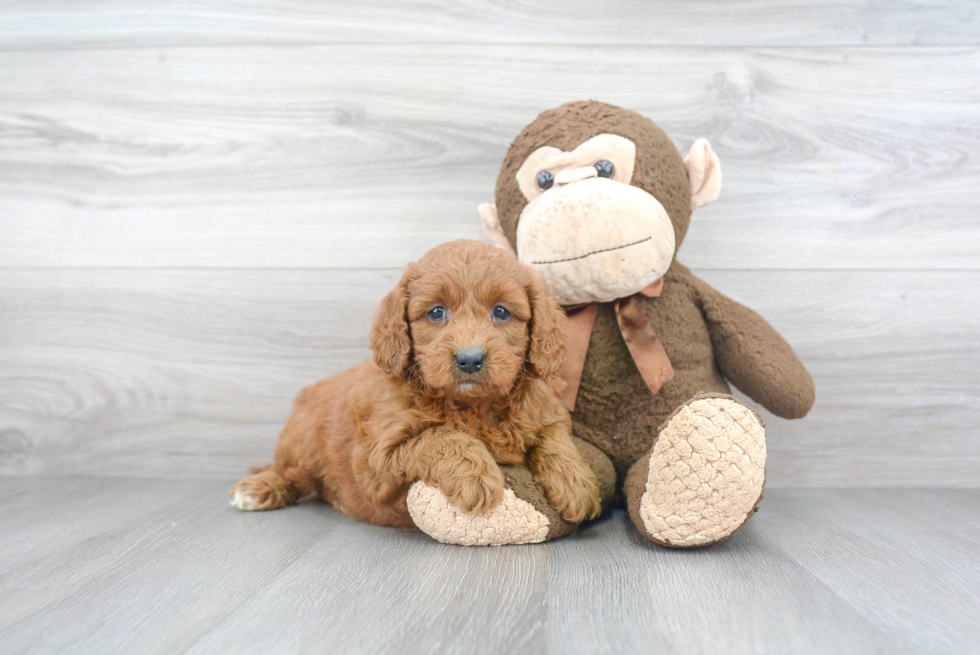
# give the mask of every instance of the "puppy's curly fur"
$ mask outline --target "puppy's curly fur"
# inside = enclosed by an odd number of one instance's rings
[[[406,267],[398,286],[384,298],[375,317],[371,337],[373,360],[308,387],[300,395],[278,442],[274,462],[232,488],[233,503],[244,510],[278,509],[314,491],[342,511],[380,525],[415,528],[406,505],[407,490],[415,480],[437,485],[452,503],[467,513],[490,510],[502,500],[505,480],[497,464],[520,465],[526,463],[555,508],[567,521],[576,522],[599,515],[600,503],[597,480],[571,440],[571,421],[559,399],[563,384],[559,376],[567,329],[564,315],[538,276],[507,253],[481,242],[461,240],[441,245]],[[481,370],[468,374],[455,362],[458,351],[478,347],[486,354]]]

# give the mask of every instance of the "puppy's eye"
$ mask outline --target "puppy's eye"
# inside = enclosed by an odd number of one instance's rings
[[[607,160],[601,160],[596,162],[594,166],[597,171],[598,177],[608,178],[612,178],[615,172],[615,168],[611,162]]]
[[[430,320],[438,322],[446,319],[446,312],[445,308],[441,307],[435,307],[428,312],[427,315]]]
[[[493,310],[492,315],[494,319],[502,321],[506,320],[512,315],[507,309],[502,306],[497,305]]]
[[[551,188],[554,182],[554,177],[552,173],[548,171],[542,171],[537,174],[536,180],[538,187],[543,190],[547,190]]]

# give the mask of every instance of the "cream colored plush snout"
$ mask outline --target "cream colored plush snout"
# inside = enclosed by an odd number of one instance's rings
[[[556,185],[530,202],[522,212],[517,229],[518,257],[521,262],[531,265],[547,284],[552,293],[561,304],[606,302],[633,294],[649,285],[664,274],[672,261],[675,245],[673,226],[665,209],[653,196],[640,188],[595,176],[594,166],[588,174],[584,168],[565,169],[557,175],[578,180]]]

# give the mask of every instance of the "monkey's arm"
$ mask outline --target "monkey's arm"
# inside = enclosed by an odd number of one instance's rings
[[[790,346],[775,329],[757,313],[727,297],[692,275],[703,315],[707,325],[719,370],[738,388],[774,414],[784,418],[803,418],[813,406],[815,392],[812,378]]]

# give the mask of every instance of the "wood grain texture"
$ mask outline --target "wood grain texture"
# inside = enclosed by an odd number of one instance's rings
[[[830,591],[917,652],[969,653],[977,649],[976,637],[961,632],[962,627],[975,624],[980,611],[980,570],[977,566],[975,539],[950,531],[980,505],[974,497],[971,511],[961,505],[950,525],[936,518],[927,508],[935,505],[942,512],[947,501],[943,495],[913,490],[895,495],[887,491],[878,490],[855,495],[845,490],[816,495],[792,494],[772,500],[765,528],[772,541]],[[921,602],[939,590],[957,600],[953,604]],[[911,510],[888,510],[888,506],[911,506]],[[873,519],[866,512],[872,507],[876,515]]]
[[[979,44],[980,23],[975,5],[969,2],[902,1],[882,4],[858,0],[808,1],[742,0],[735,2],[684,2],[629,0],[610,3],[581,0],[532,4],[482,0],[390,3],[379,1],[312,3],[289,0],[259,2],[237,0],[219,3],[146,1],[134,4],[117,0],[84,6],[62,0],[42,3],[9,0],[0,5],[0,49],[97,48],[128,46],[217,45],[248,43],[396,42],[537,43],[629,43],[680,45],[870,45]]]
[[[0,472],[13,474],[182,475],[232,477],[268,459],[298,389],[366,359],[370,318],[381,297],[397,282],[399,270],[222,270],[5,269],[0,276],[0,335]],[[741,271],[697,271],[712,285],[763,314],[793,345],[816,379],[818,404],[803,421],[784,421],[767,414],[770,486],[980,486],[980,402],[976,371],[980,369],[980,274],[973,272]]]
[[[26,478],[0,478],[0,534],[42,539],[36,552],[23,555],[0,572],[0,639],[4,652],[201,653],[397,652],[666,653],[968,653],[980,648],[977,552],[976,490],[770,490],[759,514],[746,528],[718,546],[690,551],[664,550],[642,539],[620,510],[562,540],[542,545],[467,549],[437,544],[421,533],[372,526],[352,520],[319,501],[269,513],[241,513],[225,503],[229,481]],[[44,535],[26,518],[25,506],[60,529]],[[961,520],[971,525],[972,533],[954,532]],[[6,554],[12,540],[2,539],[0,554]],[[930,507],[947,513],[937,519]]]
[[[805,422],[770,418],[770,486],[980,486],[979,296],[980,244],[980,25],[975,3],[799,1],[564,3],[547,8],[481,0],[447,3],[160,2],[0,2],[0,473],[227,477],[267,459],[298,388],[364,359],[370,314],[403,265],[437,243],[461,237],[482,238],[474,206],[489,199],[506,145],[538,111],[570,99],[595,97],[636,109],[658,121],[684,150],[699,136],[709,137],[724,162],[725,187],[718,202],[698,211],[679,258],[719,288],[765,314],[797,348],[818,382],[818,404]]]
[[[489,200],[507,144],[538,111],[571,99],[592,96],[635,109],[657,120],[684,150],[699,136],[709,137],[724,162],[725,186],[719,201],[698,211],[680,258],[695,268],[977,269],[980,229],[974,215],[980,203],[980,49],[972,47],[828,48],[724,48],[617,46],[456,45],[423,43],[19,52],[0,52],[0,261],[9,266],[254,267],[392,267],[447,239],[482,236],[474,206]]]

